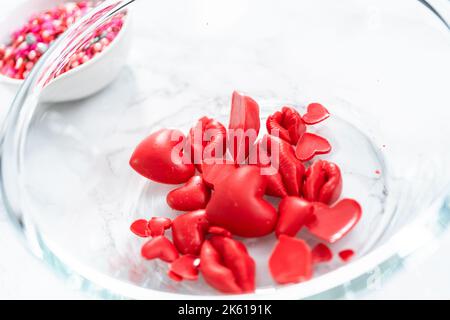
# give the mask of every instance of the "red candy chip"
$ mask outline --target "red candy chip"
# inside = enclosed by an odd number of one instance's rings
[[[319,123],[327,119],[330,115],[330,114],[326,108],[322,105],[318,103],[312,103],[308,105],[307,109],[307,113],[302,118],[305,123],[311,125]]]
[[[198,255],[199,253],[209,227],[206,217],[205,210],[198,210],[177,216],[173,221],[172,226],[172,235],[174,244],[180,253]]]
[[[321,203],[314,203],[314,219],[309,220],[306,226],[310,233],[321,239],[330,243],[334,243],[351,231],[361,218],[362,212],[361,206],[355,200],[349,199],[343,199],[332,207],[326,205]]]
[[[246,247],[240,242],[227,237],[215,236],[210,239],[205,241],[202,247],[200,258],[200,270],[206,282],[218,290],[225,293],[247,293],[255,291],[255,264],[253,259],[249,256]]]
[[[144,219],[140,219],[135,221],[131,224],[130,229],[133,233],[140,237],[146,238],[151,236],[151,233],[149,229],[148,228],[148,221]]]
[[[312,256],[311,251],[307,244],[302,240],[283,235],[281,235],[269,259],[269,269],[275,281],[280,284],[297,283],[309,280],[312,276],[313,272]]]
[[[153,238],[143,245],[141,249],[141,255],[145,258],[149,260],[155,259],[159,259],[166,262],[172,262],[176,260],[179,255],[177,250],[174,245],[170,240],[163,236],[158,236]]]
[[[230,232],[224,228],[216,226],[212,226],[208,228],[208,233],[212,235],[217,235],[231,238],[232,236],[231,232]]]
[[[189,280],[197,280],[199,271],[198,270],[198,264],[196,264],[197,256],[188,254],[189,255],[184,255],[179,258],[170,264],[169,272],[178,276],[182,279]]]
[[[292,237],[296,235],[300,230],[308,221],[313,215],[313,205],[303,199],[296,197],[286,197],[280,202],[278,211],[279,213],[279,217],[275,231],[276,235],[279,236],[282,234],[287,235]]]
[[[315,134],[309,133],[305,133],[300,139],[296,147],[295,154],[298,159],[302,161],[308,161],[315,157],[314,156],[322,154],[326,154],[330,152],[332,148],[329,142],[324,138]]]
[[[210,198],[211,194],[210,190],[203,181],[202,177],[198,176],[194,176],[183,186],[173,190],[168,194],[166,199],[168,204],[172,209],[182,211],[192,211],[205,208]]]
[[[314,247],[312,251],[312,255],[313,263],[323,263],[331,261],[333,257],[332,251],[325,244],[319,243]]]
[[[170,228],[172,223],[170,219],[169,218],[161,217],[152,217],[148,223],[148,229],[150,230],[151,236],[155,237],[158,236],[164,235],[164,231]]]
[[[347,262],[355,255],[354,251],[350,249],[345,249],[347,250],[343,250],[338,253],[339,257],[343,260],[341,261]]]
[[[256,140],[260,129],[259,107],[255,100],[239,92],[235,91],[232,97],[232,102],[229,125],[229,138],[228,136],[229,149],[236,163],[244,163],[248,156],[250,148]]]

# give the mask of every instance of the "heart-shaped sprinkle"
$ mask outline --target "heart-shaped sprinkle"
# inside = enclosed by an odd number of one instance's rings
[[[148,221],[144,219],[140,219],[135,221],[131,224],[130,229],[133,233],[140,237],[146,238],[151,236],[151,232],[148,227]]]
[[[325,244],[319,243],[314,247],[312,251],[312,255],[313,263],[323,263],[331,261],[333,257],[332,251]]]
[[[311,125],[319,123],[327,119],[330,115],[330,114],[326,108],[322,105],[318,103],[310,103],[307,108],[307,112],[303,117],[303,121],[307,124]]]
[[[236,240],[230,238],[218,236],[213,236],[203,244],[200,257],[200,270],[207,283],[218,290],[225,293],[248,293],[255,291],[255,264],[252,258],[250,257],[244,244]]]
[[[279,213],[279,217],[275,231],[276,235],[279,236],[283,234],[294,237],[313,215],[313,205],[303,199],[296,197],[286,197],[280,202],[278,211]]]
[[[187,254],[189,255],[184,255],[180,257],[176,260],[170,264],[169,271],[180,277],[185,280],[197,280],[199,271],[198,270],[198,263],[195,261],[199,258],[193,255]]]
[[[210,226],[208,230],[208,234],[215,235],[217,235],[231,238],[232,236],[231,232],[230,232],[224,228],[216,226]]]
[[[353,258],[354,254],[355,254],[353,250],[349,249],[346,249],[339,252],[338,254],[342,261],[347,262]]]
[[[166,262],[172,262],[176,260],[179,255],[177,250],[173,243],[167,238],[163,236],[158,236],[153,238],[143,245],[141,249],[141,255],[146,259],[150,260],[155,259],[159,259]]]
[[[230,175],[215,186],[215,191],[212,195],[211,199],[206,208],[206,213],[208,221],[213,225],[219,226],[228,230],[233,234],[243,237],[258,237],[266,235],[270,233],[274,230],[278,215],[274,207],[263,198],[267,183],[265,176],[260,176],[260,168],[256,166],[246,166],[237,169]]]
[[[206,218],[205,210],[198,210],[177,216],[173,221],[172,226],[172,230],[173,242],[180,253],[187,254],[198,255],[200,251],[203,242],[204,242],[209,226],[208,222]]]
[[[158,236],[164,235],[165,230],[169,229],[171,226],[172,222],[169,218],[161,217],[152,217],[148,223],[148,228],[150,231],[151,236],[155,237]]]
[[[343,237],[349,232],[350,232],[360,219],[362,214],[361,206],[355,200],[349,199],[343,199],[332,207],[326,205],[321,203],[314,203],[314,216],[315,218],[308,222],[306,226],[310,233],[323,240],[330,243],[334,243]]]
[[[192,211],[205,208],[210,198],[211,192],[204,182],[202,177],[198,176],[194,176],[183,186],[173,190],[168,194],[166,199],[168,204],[172,209],[182,211]]]
[[[297,283],[309,280],[312,276],[313,271],[312,264],[312,256],[311,251],[307,244],[303,240],[281,235],[269,259],[269,269],[275,281],[280,284]]]
[[[312,159],[315,155],[326,154],[331,151],[331,146],[329,142],[324,138],[315,134],[311,133],[305,133],[300,139],[296,147],[295,153],[297,158],[302,161],[308,161]]]

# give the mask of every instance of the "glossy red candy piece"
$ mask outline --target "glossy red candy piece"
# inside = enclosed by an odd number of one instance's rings
[[[183,152],[185,145],[185,136],[178,130],[162,129],[153,133],[141,142],[134,151],[130,160],[130,166],[138,173],[147,178],[156,182],[168,184],[180,184],[189,180],[195,174],[195,166],[191,163],[190,159],[187,159]]]
[[[176,260],[179,255],[177,250],[172,242],[167,238],[163,236],[158,236],[153,238],[143,245],[141,249],[141,255],[145,258],[149,260],[154,259],[159,259],[166,262],[172,262]]]
[[[216,226],[210,226],[208,230],[208,234],[222,236],[226,237],[230,237],[231,239],[232,235],[231,232],[230,232],[224,228]]]
[[[288,195],[295,196],[301,195],[302,189],[302,185],[305,169],[303,163],[296,158],[294,151],[291,145],[285,141],[276,137],[268,135],[264,135],[261,145],[265,145],[268,153],[268,156],[271,160],[271,166],[276,169],[277,169],[282,178],[283,184]]]
[[[274,135],[286,141],[291,144],[295,145],[303,134],[306,132],[306,126],[300,115],[294,108],[286,106],[272,115],[267,118],[266,124],[267,130],[269,134]]]
[[[349,249],[347,249],[339,252],[338,254],[342,261],[347,262],[353,258],[354,254],[355,254],[353,250]]]
[[[279,236],[283,234],[289,236],[294,237],[307,222],[312,218],[313,214],[313,205],[309,202],[297,197],[288,196],[290,197],[286,197],[280,202],[278,211],[279,213],[279,217],[275,231],[276,235]]]
[[[258,237],[266,235],[273,231],[277,220],[277,213],[274,207],[270,203],[263,199],[267,182],[264,176],[260,176],[260,169],[256,166],[247,166],[237,169],[225,179],[215,186],[215,191],[212,195],[211,199],[206,208],[207,220],[213,225],[222,227],[228,230],[233,234],[243,237]]]
[[[326,108],[322,105],[318,103],[310,103],[307,108],[307,112],[303,117],[303,121],[307,124],[311,125],[319,123],[329,118],[330,114]]]
[[[168,193],[166,200],[168,204],[172,209],[182,211],[192,211],[205,208],[211,196],[211,192],[204,182],[202,176],[194,176],[183,186],[175,189]]]
[[[167,273],[168,277],[174,281],[176,282],[180,282],[183,281],[183,278],[180,276],[169,270]]]
[[[324,244],[320,243],[313,248],[312,253],[312,257],[313,263],[323,263],[331,261],[333,257],[333,254],[329,247]]]
[[[313,272],[312,256],[311,251],[307,244],[303,240],[290,237],[285,235],[281,235],[269,259],[269,269],[274,280],[280,284],[297,283],[309,280],[312,276]]]
[[[209,163],[209,160],[206,160],[202,165],[202,176],[205,183],[208,187],[213,188],[216,184],[225,179],[233,172],[237,169],[236,165],[227,161],[220,162],[216,163]]]
[[[244,245],[239,241],[226,237],[214,236],[210,239],[205,241],[202,247],[200,258],[200,270],[206,282],[216,289],[224,293],[249,293],[255,291],[255,265],[254,261],[249,255]]]
[[[332,207],[326,205],[321,203],[314,203],[314,218],[307,222],[306,226],[310,233],[323,240],[330,243],[336,242],[350,232],[360,219],[362,214],[362,209],[357,201],[350,199],[343,199]]]
[[[296,156],[299,160],[304,161],[309,161],[317,155],[326,154],[330,152],[332,148],[329,142],[324,138],[315,134],[311,133],[305,133],[299,140],[295,152]]]
[[[197,167],[201,172],[201,164],[203,163],[203,159],[208,158],[216,158],[221,159],[225,156],[227,148],[227,132],[225,127],[219,122],[214,119],[211,119],[207,117],[201,117],[196,124],[190,131],[188,137],[188,144],[191,148],[191,155],[193,163],[197,165]]]
[[[172,223],[172,235],[174,244],[181,254],[187,254],[198,255],[208,230],[209,226],[208,222],[206,218],[205,210],[198,210],[177,216]]]
[[[140,219],[135,221],[131,224],[130,229],[133,233],[140,237],[146,238],[151,236],[151,233],[148,227],[148,221],[144,219]]]
[[[169,229],[171,226],[172,222],[169,218],[161,217],[152,217],[148,223],[148,228],[150,231],[151,236],[155,237],[158,236],[164,235],[165,230]]]
[[[341,172],[338,166],[331,162],[323,160],[317,160],[310,166],[306,172],[303,187],[303,196],[309,201],[321,202],[327,204],[331,204],[338,200],[342,191],[342,177]]]
[[[198,261],[198,257],[194,255],[187,254],[179,257],[178,259],[171,263],[169,268],[169,272],[175,275],[184,280],[197,280],[199,272],[198,267],[196,263]]]
[[[259,107],[255,100],[248,96],[234,90],[232,97],[232,101],[229,125],[228,139],[229,149],[235,162],[240,164],[245,162],[249,154],[250,147],[253,145],[256,140],[259,133],[260,127]]]

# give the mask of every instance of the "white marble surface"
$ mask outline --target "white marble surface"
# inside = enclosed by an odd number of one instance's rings
[[[93,298],[78,291],[75,286],[60,279],[44,264],[28,252],[20,236],[9,222],[5,212],[1,208],[0,213],[0,299],[76,299]],[[450,298],[450,275],[448,271],[450,267],[450,232],[443,237],[441,242],[426,250],[414,260],[409,263],[398,273],[389,279],[386,283],[370,292],[364,293],[355,297],[351,295],[347,298],[371,298],[375,299],[392,298]],[[14,90],[0,85],[0,117],[5,113],[14,95]],[[6,14],[14,3],[3,1],[0,7],[0,14]],[[395,11],[395,6],[389,9]],[[155,9],[155,2],[152,7]]]

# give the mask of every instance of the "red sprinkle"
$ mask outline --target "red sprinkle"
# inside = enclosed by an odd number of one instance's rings
[[[307,124],[311,125],[319,123],[329,118],[330,114],[326,108],[322,105],[318,103],[310,103],[307,108],[307,112],[303,117],[303,121]]]
[[[303,240],[281,235],[278,242],[273,251],[269,260],[269,268],[273,278],[278,283],[282,284],[303,282],[309,280],[312,276],[313,272],[312,263],[312,256],[311,251],[307,244]]]
[[[324,138],[315,134],[311,133],[305,133],[300,139],[297,144],[295,153],[298,159],[302,161],[309,161],[317,155],[329,153],[332,149],[330,143]]]
[[[146,238],[151,236],[151,232],[148,227],[148,221],[144,219],[140,219],[135,221],[131,224],[130,229],[133,233],[140,237]]]
[[[355,253],[354,251],[350,249],[346,249],[339,252],[338,254],[342,261],[347,262],[353,257]]]
[[[312,253],[312,257],[313,263],[323,263],[331,261],[333,257],[332,251],[325,244],[319,243],[313,248]]]

